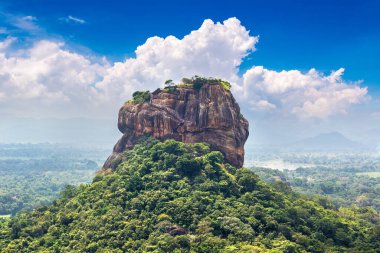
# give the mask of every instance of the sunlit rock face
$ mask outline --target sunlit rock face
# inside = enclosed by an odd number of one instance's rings
[[[140,137],[150,135],[160,140],[173,139],[187,143],[205,142],[209,144],[213,150],[218,150],[223,153],[227,162],[237,167],[241,167],[244,162],[244,145],[249,135],[248,128],[248,121],[241,115],[239,106],[236,102],[230,91],[217,84],[205,84],[199,89],[180,87],[171,90],[165,89],[158,89],[152,93],[150,101],[138,104],[132,103],[127,103],[119,110],[118,127],[123,134],[122,138],[116,143],[112,155],[108,158],[103,167],[115,169],[121,161],[121,155],[124,151],[132,148],[138,141]]]

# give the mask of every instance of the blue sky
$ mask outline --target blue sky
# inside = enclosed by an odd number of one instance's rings
[[[379,90],[380,74],[378,67],[380,63],[380,17],[379,19],[380,2],[375,0],[354,1],[350,0],[288,1],[143,1],[59,1],[55,0],[45,1],[40,0],[12,1],[2,0],[1,11],[13,15],[30,15],[38,18],[40,24],[47,32],[39,35],[62,38],[76,47],[82,46],[97,54],[106,56],[115,60],[121,60],[134,54],[135,47],[144,43],[147,38],[156,35],[162,37],[173,35],[180,37],[197,28],[203,20],[209,18],[215,21],[222,21],[230,17],[236,17],[250,30],[256,35],[260,35],[260,42],[257,52],[248,59],[242,67],[253,65],[264,65],[269,68],[278,70],[295,68],[305,70],[313,67],[325,72],[342,67],[346,69],[345,78],[351,80],[365,80],[373,92]],[[85,25],[72,22],[68,24],[59,20],[70,16],[85,20]],[[1,26],[8,26],[2,19]]]
[[[21,118],[30,117],[34,120],[49,118],[69,119],[76,118],[115,119],[119,107],[135,89],[154,89],[167,79],[179,80],[181,76],[199,74],[224,78],[235,84],[234,92],[245,114],[253,122],[252,127],[259,137],[269,136],[264,142],[287,131],[286,141],[329,131],[339,131],[349,136],[357,136],[359,131],[372,132],[380,123],[380,46],[380,1],[373,0],[353,1],[349,0],[321,1],[149,1],[81,1],[33,0],[17,1],[3,0],[0,4],[0,86],[0,116],[7,118],[7,126],[0,128],[0,134],[13,136],[3,129],[13,129],[12,124]]]

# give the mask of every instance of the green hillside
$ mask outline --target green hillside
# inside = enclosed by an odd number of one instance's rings
[[[338,209],[325,199],[302,196],[295,193],[287,186],[281,183],[272,186],[260,180],[258,176],[246,169],[237,169],[224,163],[221,152],[211,151],[206,144],[186,144],[172,140],[163,142],[147,139],[125,154],[126,161],[119,166],[117,172],[103,171],[95,177],[92,184],[66,188],[59,199],[53,205],[30,212],[20,212],[10,220],[0,217],[0,248],[2,253],[11,252],[380,252],[380,235],[379,214],[371,208],[360,209],[355,207]]]

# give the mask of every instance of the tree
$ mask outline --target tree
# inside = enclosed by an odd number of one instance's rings
[[[168,86],[174,85],[174,84],[173,80],[170,79],[165,81],[165,85]]]
[[[316,198],[281,192],[271,185],[262,182],[256,174],[244,168],[227,169],[220,152],[212,151],[205,144],[187,144],[173,140],[160,141],[153,139],[147,139],[125,152],[125,160],[114,173],[104,174],[91,184],[68,190],[50,207],[38,208],[31,212],[21,212],[0,227],[0,252],[191,252],[254,252],[261,249],[270,252],[372,252],[379,247],[380,221],[378,213],[372,209],[328,209],[321,205]],[[211,166],[213,173],[206,172]]]
[[[150,100],[151,96],[150,92],[148,91],[137,91],[132,94],[133,98],[133,101],[136,103],[141,103],[148,102]]]

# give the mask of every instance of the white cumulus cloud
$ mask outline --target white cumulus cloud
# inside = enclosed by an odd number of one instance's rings
[[[136,89],[154,89],[168,79],[179,80],[183,77],[187,77],[197,75],[219,77],[234,81],[238,80],[237,72],[243,58],[255,49],[258,38],[250,35],[248,31],[241,25],[239,20],[235,18],[231,18],[221,23],[215,23],[210,20],[205,20],[199,29],[192,32],[181,39],[171,36],[165,38],[155,37],[149,38],[146,43],[138,47],[135,52],[137,57],[128,59],[124,62],[118,62],[114,64],[112,68],[108,69],[103,81],[97,83],[96,87],[104,91],[108,98],[111,93],[116,93],[126,97],[130,96],[131,92]]]
[[[2,96],[0,96],[0,103],[3,111],[8,107],[25,104],[29,107],[23,107],[24,110],[40,108],[46,107],[46,103],[62,105],[62,103],[72,103],[70,105],[79,107],[85,103],[92,103],[94,94],[96,94],[93,84],[103,76],[107,65],[94,63],[82,55],[68,51],[63,49],[63,43],[42,40],[35,44],[30,48],[17,51],[13,54],[9,55],[4,52],[5,47],[10,45],[13,39],[9,38],[0,45],[3,49],[0,53],[0,89]]]
[[[12,43],[14,43],[17,39],[13,37],[8,36],[10,37],[8,37],[2,41],[0,41],[0,51],[2,51],[8,49]]]
[[[244,100],[248,100],[254,110],[273,108],[277,108],[280,113],[287,114],[293,114],[301,118],[326,118],[333,114],[342,113],[346,113],[348,108],[352,105],[362,103],[366,98],[367,88],[360,88],[360,82],[351,83],[346,82],[341,78],[345,69],[342,68],[327,75],[312,69],[305,73],[298,70],[282,71],[275,71],[266,69],[261,66],[256,66],[245,72],[242,78],[242,85],[240,92]]]
[[[221,23],[206,19],[200,27],[182,38],[171,36],[165,38],[151,37],[135,51],[136,56],[129,58],[124,61],[111,63],[105,59],[97,59],[68,50],[62,42],[42,40],[27,48],[11,51],[11,45],[18,39],[10,37],[0,42],[0,113],[18,110],[27,114],[29,110],[45,112],[58,113],[62,108],[72,116],[81,116],[90,114],[101,117],[115,112],[120,105],[136,90],[154,90],[168,79],[178,81],[183,77],[190,77],[196,75],[223,78],[233,83],[235,95],[240,102],[256,111],[286,114],[304,117],[324,118],[337,113],[345,113],[350,106],[364,101],[368,90],[360,87],[360,83],[349,83],[342,80],[343,68],[326,75],[312,69],[305,73],[295,70],[277,72],[256,66],[246,71],[242,76],[238,76],[239,68],[245,56],[254,51],[259,38],[250,34],[237,18],[230,18]],[[36,19],[32,17],[25,17],[21,20],[31,23]]]

